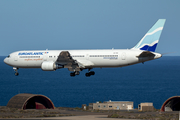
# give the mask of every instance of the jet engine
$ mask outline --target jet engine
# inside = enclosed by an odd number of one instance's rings
[[[57,69],[63,68],[63,66],[59,65],[52,61],[44,61],[41,66],[41,69],[45,71],[55,71]]]

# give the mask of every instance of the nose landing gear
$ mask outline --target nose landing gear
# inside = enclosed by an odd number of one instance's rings
[[[18,70],[20,68],[13,67],[13,68],[15,72],[15,76],[18,76],[19,75]]]

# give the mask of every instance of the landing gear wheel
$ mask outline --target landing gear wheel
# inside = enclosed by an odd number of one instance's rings
[[[71,78],[72,77],[76,76],[75,75],[74,71],[73,73],[70,73]]]
[[[85,75],[86,77],[90,77],[91,76],[90,73],[86,73]]]
[[[91,75],[95,75],[95,72],[94,71],[90,71],[89,74]]]
[[[20,74],[17,72],[16,71],[15,76],[18,76]]]
[[[94,71],[90,71],[92,69],[90,69],[89,68],[89,72],[85,74],[86,77],[90,77],[91,75],[95,75],[95,72]]]

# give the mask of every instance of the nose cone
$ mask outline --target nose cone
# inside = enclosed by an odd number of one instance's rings
[[[7,59],[5,57],[4,62],[5,64]]]
[[[4,60],[4,63],[8,64],[9,61],[6,57]]]

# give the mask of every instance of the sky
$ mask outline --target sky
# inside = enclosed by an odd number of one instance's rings
[[[180,52],[179,48],[180,42],[180,0],[0,0],[0,56],[6,56],[13,52],[21,50],[43,50],[47,49],[52,50],[61,50],[84,49],[125,49],[134,47],[154,24],[159,19],[167,19],[161,35],[159,43],[157,47],[156,52],[167,55],[174,56],[180,56]]]

